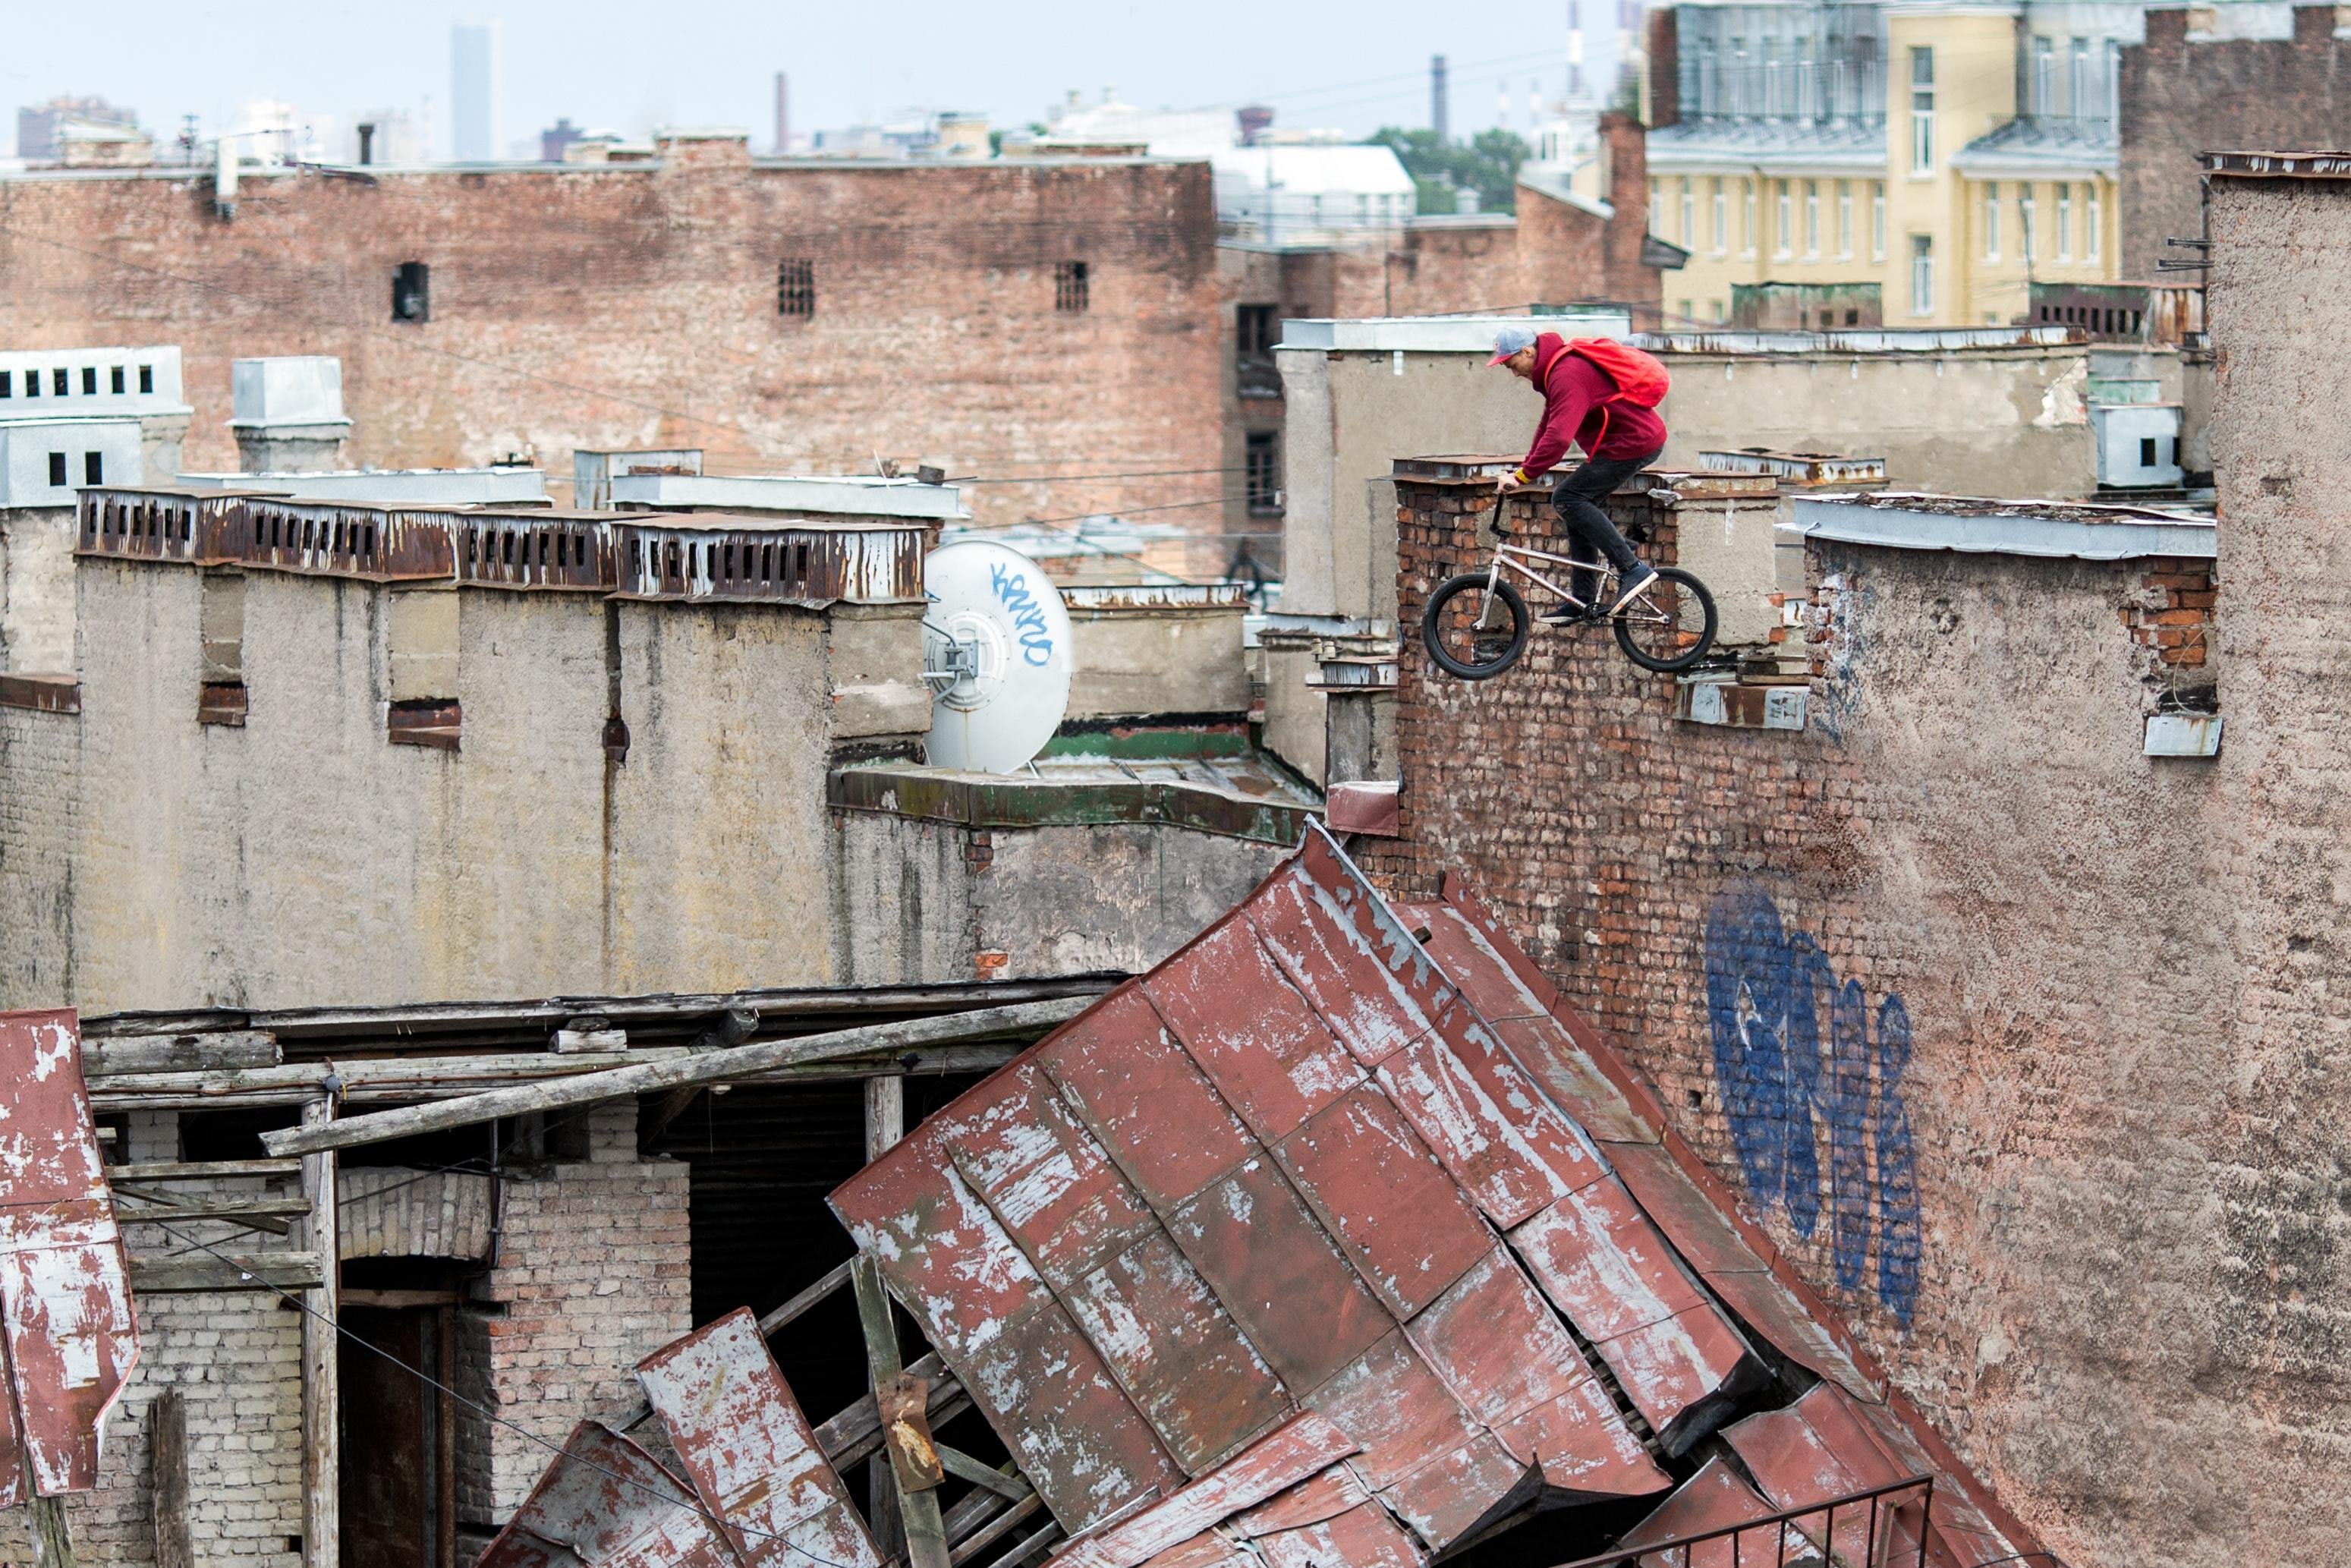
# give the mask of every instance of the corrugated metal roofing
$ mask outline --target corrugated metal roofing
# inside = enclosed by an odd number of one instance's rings
[[[139,1354],[125,1258],[81,1070],[76,1014],[69,1010],[0,1013],[0,1339],[5,1339],[8,1398],[0,1404],[0,1507],[97,1486],[100,1430]]]
[[[1753,1444],[1786,1429],[1836,1463],[1787,1470],[1792,1489],[1894,1471],[1937,1474],[1935,1554],[1965,1563],[2032,1546],[1907,1406],[1889,1402],[1878,1370],[1666,1123],[1655,1097],[1458,886],[1437,904],[1388,906],[1319,829],[1294,857],[1207,932],[948,1106],[834,1194],[832,1205],[1086,1555],[1122,1568],[1147,1543],[1151,1568],[1213,1568],[1231,1558],[1376,1563],[1423,1562],[1526,1505],[1664,1493],[1669,1462],[1734,1416]],[[1290,1448],[1306,1412],[1337,1431],[1349,1451],[1311,1469]],[[1788,1410],[1769,1369],[1773,1352],[1830,1381]],[[1297,1474],[1267,1495],[1267,1475]]]

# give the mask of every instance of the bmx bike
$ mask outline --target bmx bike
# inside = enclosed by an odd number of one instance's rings
[[[1562,608],[1542,617],[1543,624],[1573,630],[1607,621],[1624,654],[1643,670],[1671,674],[1693,668],[1712,649],[1718,615],[1710,592],[1695,575],[1677,568],[1658,568],[1652,582],[1614,613],[1599,608],[1612,601],[1618,572],[1610,565],[1516,545],[1502,538],[1488,569],[1453,576],[1431,592],[1422,617],[1423,643],[1438,667],[1463,680],[1485,680],[1501,674],[1516,664],[1529,643],[1533,622],[1525,598],[1504,574],[1515,574],[1559,601]],[[1544,573],[1544,568],[1593,574],[1597,585],[1589,602]]]

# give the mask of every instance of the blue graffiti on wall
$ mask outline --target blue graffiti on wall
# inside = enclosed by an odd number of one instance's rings
[[[1705,933],[1705,973],[1716,1073],[1741,1169],[1750,1191],[1763,1205],[1782,1207],[1798,1236],[1810,1238],[1819,1229],[1825,1203],[1836,1281],[1845,1291],[1860,1290],[1875,1250],[1878,1298],[1907,1325],[1915,1309],[1919,1273],[1920,1222],[1911,1127],[1900,1085],[1911,1054],[1911,1026],[1901,997],[1886,995],[1873,1013],[1858,979],[1840,980],[1812,937],[1786,928],[1771,898],[1760,889],[1741,885],[1720,894],[1709,909]]]

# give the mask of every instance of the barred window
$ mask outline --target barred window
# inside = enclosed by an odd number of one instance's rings
[[[1089,264],[1081,259],[1056,263],[1055,280],[1055,308],[1065,313],[1083,313],[1089,308],[1090,296]]]
[[[794,257],[779,261],[778,276],[778,309],[781,317],[804,319],[813,318],[816,303],[814,267],[812,258]]]

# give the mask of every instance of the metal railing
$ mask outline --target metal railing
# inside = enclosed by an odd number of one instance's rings
[[[1797,1564],[1821,1563],[1832,1568],[1928,1568],[1927,1536],[1934,1487],[1933,1477],[1923,1474],[1823,1501],[1764,1515],[1697,1533],[1622,1544],[1608,1552],[1559,1565],[1555,1568],[1793,1568]],[[1840,1555],[1839,1535],[1847,1542]]]

